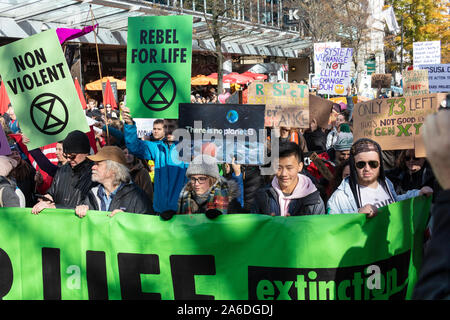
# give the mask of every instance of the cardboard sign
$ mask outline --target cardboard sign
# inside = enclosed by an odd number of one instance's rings
[[[445,94],[438,93],[418,96],[381,99],[377,99],[356,104],[353,111],[353,132],[355,141],[360,138],[369,138],[378,142],[383,150],[414,149],[415,145],[419,145],[421,142],[417,140],[420,139],[422,126],[427,115],[434,113],[438,110],[439,105],[445,98]]]
[[[392,74],[372,74],[371,81],[371,87],[375,89],[382,88],[391,88]]]
[[[426,64],[441,64],[441,44],[440,39],[439,41],[435,41],[413,42],[413,63],[415,67]]]
[[[404,96],[414,96],[427,94],[429,93],[428,74],[428,70],[406,70],[402,72],[403,86],[403,92]]]
[[[254,82],[248,86],[248,104],[265,104],[265,126],[278,128],[284,126],[284,127],[305,128],[309,127],[309,101],[308,86],[295,83],[280,83]]]
[[[127,87],[126,92],[131,115],[137,118],[155,118],[178,119],[178,103],[190,103],[191,79],[192,40],[192,16],[186,15],[178,16],[144,16],[128,18],[127,57],[127,67],[126,71]]]
[[[327,128],[329,121],[332,108],[333,102],[315,95],[309,94],[309,117],[312,121],[312,119],[316,119],[318,126],[323,128]]]
[[[49,30],[24,39],[13,42],[0,48],[0,73],[5,84],[7,92],[22,130],[30,139],[28,146],[30,150],[59,141],[64,140],[70,131],[79,130],[85,133],[89,131],[85,115],[83,110],[55,30]]]
[[[420,69],[424,69],[428,70],[428,75],[429,89],[430,93],[443,92],[450,92],[450,64],[432,64],[428,65],[423,65],[419,66]]]
[[[264,105],[214,104],[180,104],[180,111],[179,128],[185,128],[191,136],[191,140],[193,147],[194,156],[201,153],[202,146],[206,143],[211,142],[215,145],[216,150],[215,155],[218,162],[222,162],[231,163],[234,156],[236,159],[236,163],[247,164],[263,164],[263,149],[266,137],[263,131],[264,127]]]
[[[323,54],[319,59],[319,63],[321,63],[321,70],[319,76],[319,88],[318,93],[321,94],[346,95],[346,89],[349,87],[351,78],[350,73],[352,62],[353,48],[326,48]]]

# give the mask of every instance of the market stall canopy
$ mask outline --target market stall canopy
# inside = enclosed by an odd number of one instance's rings
[[[248,77],[252,77],[255,80],[265,80],[269,77],[268,76],[264,74],[256,73],[248,71],[245,72],[241,74]]]
[[[229,74],[223,77],[223,82],[226,83],[227,83],[247,84],[255,80],[254,78],[241,74]]]
[[[108,76],[109,77],[103,77],[103,78],[92,82],[85,85],[85,90],[97,91],[101,91],[102,89],[102,83],[106,83],[109,79],[110,82],[116,82],[117,84],[117,90],[126,90],[126,82],[116,78]]]
[[[192,86],[199,85],[217,85],[217,77],[215,78],[203,75],[198,75],[196,76],[191,78],[191,84]]]

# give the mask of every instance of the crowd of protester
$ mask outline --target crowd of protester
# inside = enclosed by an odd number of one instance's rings
[[[379,208],[398,201],[422,195],[428,196],[432,194],[438,199],[440,194],[448,194],[448,180],[443,185],[427,158],[416,158],[413,150],[402,150],[389,153],[381,149],[378,143],[369,139],[353,140],[351,110],[343,109],[341,105],[334,105],[335,119],[328,128],[320,128],[313,118],[308,129],[280,127],[278,166],[274,176],[262,176],[258,165],[225,164],[217,163],[214,149],[205,143],[201,153],[187,163],[179,159],[173,132],[177,121],[160,119],[154,122],[152,134],[141,139],[137,135],[137,128],[128,108],[122,102],[117,110],[112,110],[111,106],[99,107],[96,100],[90,99],[85,113],[91,124],[91,135],[78,131],[70,132],[65,139],[51,146],[28,151],[26,146],[30,139],[22,134],[12,106],[0,119],[2,126],[10,141],[11,155],[0,157],[0,207],[30,207],[35,215],[48,208],[71,208],[81,219],[91,210],[108,211],[111,217],[120,212],[158,215],[165,221],[178,214],[204,213],[211,219],[223,214],[242,213],[265,214],[275,216],[288,216],[363,213],[369,218],[376,216]],[[431,240],[435,229],[441,228],[430,224]],[[197,103],[206,103],[200,98],[194,97]],[[392,156],[396,159],[394,164],[388,162]]]

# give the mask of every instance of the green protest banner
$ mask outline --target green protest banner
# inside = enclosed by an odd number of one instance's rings
[[[278,217],[250,214],[224,215],[212,220],[201,214],[176,216],[167,222],[156,216],[120,213],[110,219],[105,212],[90,211],[84,219],[76,217],[73,210],[47,209],[38,215],[32,215],[29,208],[0,208],[0,299],[185,299],[205,299],[228,300],[242,299],[275,300],[336,300],[411,299],[422,261],[423,234],[428,220],[431,198],[419,197],[381,207],[378,216],[368,220],[364,214],[352,214],[288,217]]]
[[[27,146],[30,150],[65,139],[68,133],[74,130],[79,130],[83,132],[88,132],[89,128],[69,70],[55,30],[52,29],[12,43],[0,48],[0,74],[5,83],[6,89],[23,133],[31,139]]]
[[[156,16],[134,17],[128,18],[126,87],[127,105],[130,109],[131,115],[136,118],[155,118],[178,119],[178,103],[190,103],[191,79],[192,40],[192,16],[184,15],[182,16]]]

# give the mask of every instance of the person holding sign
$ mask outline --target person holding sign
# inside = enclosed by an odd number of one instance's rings
[[[337,189],[331,196],[327,204],[328,213],[332,214],[353,213],[365,213],[369,217],[374,217],[377,213],[377,208],[396,202],[422,195],[430,195],[434,191],[429,187],[424,187],[419,190],[410,190],[403,195],[397,195],[392,183],[385,175],[382,159],[381,147],[375,141],[365,138],[356,141],[350,150],[350,176],[344,179]]]
[[[187,181],[185,174],[188,165],[180,160],[176,148],[177,143],[172,140],[173,137],[172,132],[167,132],[166,136],[163,140],[157,141],[143,141],[138,139],[136,125],[131,116],[129,107],[122,107],[122,117],[125,123],[124,128],[125,138],[125,142],[129,152],[139,158],[147,160],[153,160],[155,164],[154,193],[154,200],[153,207],[155,212],[159,214],[171,210],[176,211],[178,207],[178,196]]]

